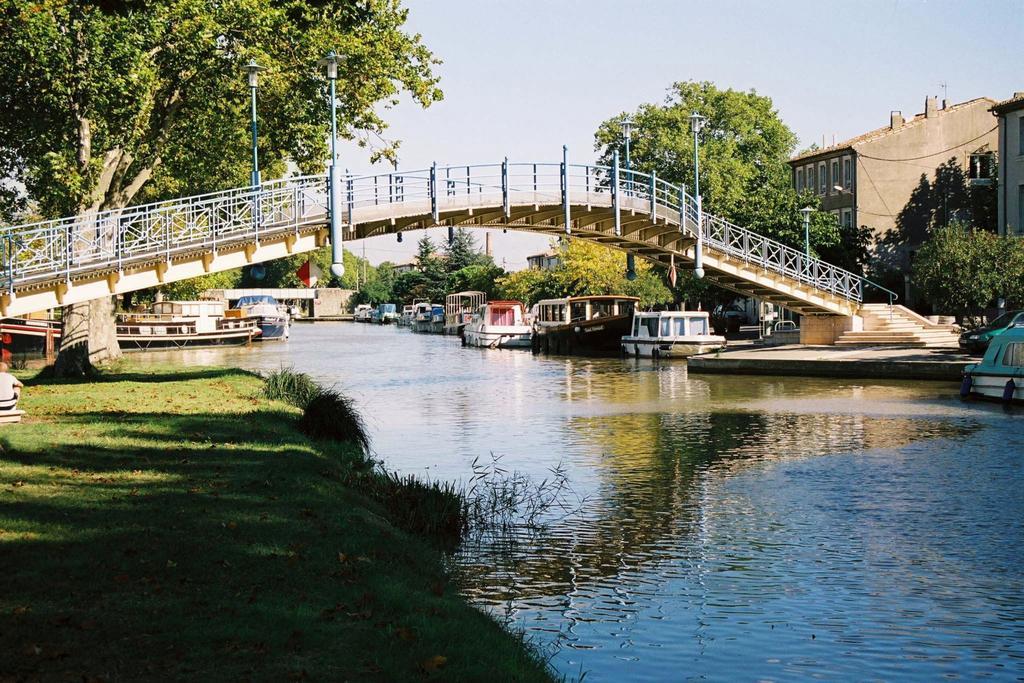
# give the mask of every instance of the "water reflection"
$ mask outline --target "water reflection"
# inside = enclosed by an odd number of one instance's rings
[[[463,549],[455,561],[467,594],[488,609],[509,614],[545,643],[560,646],[552,662],[567,676],[587,670],[589,680],[660,680],[684,678],[935,678],[949,675],[1012,678],[1024,674],[1024,609],[1021,571],[1024,437],[1014,417],[984,406],[964,406],[949,398],[956,390],[946,385],[691,375],[683,364],[531,357],[528,353],[461,349],[455,340],[363,325],[297,327],[290,343],[255,351],[229,350],[172,355],[175,363],[226,363],[264,370],[286,363],[350,390],[370,417],[377,454],[394,468],[453,479],[467,478],[471,459],[491,452],[504,456],[503,464],[540,478],[555,461],[564,463],[576,492],[588,498],[580,514],[555,522],[541,533],[512,539],[487,539]]]

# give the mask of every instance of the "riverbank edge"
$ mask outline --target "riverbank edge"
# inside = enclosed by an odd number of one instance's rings
[[[12,659],[0,655],[0,678],[65,675],[105,680],[194,675],[381,680],[407,679],[550,681],[553,676],[540,654],[520,637],[468,603],[451,583],[443,550],[392,525],[381,507],[344,483],[340,470],[351,467],[351,446],[316,442],[297,432],[295,408],[260,397],[261,377],[232,368],[202,368],[195,372],[135,365],[127,361],[89,383],[52,381],[31,372],[17,372],[27,386],[20,407],[28,412],[24,422],[0,430],[0,490],[12,495],[0,510],[0,546],[15,570],[0,579],[0,628]],[[248,507],[259,495],[220,512],[215,538],[189,535],[190,521],[207,529],[210,501],[224,501],[219,492],[243,488],[241,471],[267,473],[265,498],[304,506],[294,511],[299,524],[267,525],[250,540],[250,546],[282,548],[289,568],[283,575],[297,602],[267,606],[294,613],[269,621],[251,610],[257,630],[239,613],[270,585],[239,586],[220,575],[252,570],[241,551],[227,559],[243,525],[257,523]],[[136,547],[119,548],[112,562],[98,561],[104,573],[113,572],[113,584],[94,585],[96,566],[89,556],[105,556],[103,535],[117,536],[109,521],[97,526],[95,509],[108,499],[123,508],[125,485],[133,502],[165,497],[180,504],[208,486],[212,498],[177,512],[178,526],[145,514],[115,519],[140,537],[154,535],[177,556],[137,572],[133,558],[145,553]],[[201,618],[163,611],[177,604],[148,589],[162,580],[148,575],[170,570],[187,576],[182,582],[205,603],[232,605],[229,619]],[[296,537],[312,520],[322,520],[318,535],[329,539],[320,550]],[[211,470],[178,477],[198,453],[212,452]],[[197,557],[223,555],[216,573],[187,572]],[[239,632],[236,636],[208,641],[182,627],[182,616],[191,630]],[[153,652],[132,642],[139,633],[150,639],[164,630],[160,648]],[[69,574],[60,589],[48,578],[68,573],[68,565],[89,565],[90,571]],[[341,584],[322,591],[318,606],[308,597],[327,576]],[[59,595],[91,594],[85,605]],[[289,460],[267,470],[260,466],[280,456]],[[277,519],[271,505],[257,520]],[[331,649],[316,651],[303,646],[317,641]],[[363,526],[355,533],[345,524],[353,520]],[[146,478],[162,482],[147,492]],[[277,486],[280,475],[287,475],[290,485]],[[133,593],[121,606],[119,593]],[[304,572],[316,556],[318,568]],[[55,512],[61,533],[54,534]],[[91,399],[75,408],[76,398]]]
[[[772,358],[753,350],[745,350],[732,355],[727,352],[719,355],[696,356],[688,359],[688,371],[696,373],[780,376],[797,376],[852,379],[873,379],[918,380],[950,382],[960,382],[965,366],[976,361],[909,360],[852,358],[840,360],[807,357],[799,358]]]

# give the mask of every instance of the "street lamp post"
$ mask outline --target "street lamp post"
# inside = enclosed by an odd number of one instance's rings
[[[697,230],[694,261],[694,276],[698,279],[703,278],[704,272],[702,260],[703,238],[703,228],[702,199],[700,194],[699,177],[699,145],[698,134],[706,122],[706,118],[693,111],[690,117],[691,129],[693,135],[694,157],[694,198],[696,202],[697,222]]]
[[[628,188],[632,182],[630,146],[631,146],[631,134],[633,122],[628,116],[621,121],[622,132],[625,142],[625,164]],[[630,281],[635,280],[637,276],[635,269],[635,257],[633,253],[627,252],[626,278]],[[632,194],[627,190],[627,197]]]
[[[809,218],[814,209],[808,206],[801,209],[800,212],[802,214],[805,237],[805,259],[809,260],[810,256],[809,233]]]
[[[257,144],[258,134],[257,113],[256,104],[258,81],[258,73],[265,68],[260,66],[254,60],[250,60],[248,64],[243,67],[247,74],[248,78],[248,83],[251,93],[251,134],[252,156],[251,185],[257,188],[260,184],[260,176]]]
[[[337,110],[336,84],[338,73],[338,55],[333,51],[329,51],[325,58],[319,61],[320,65],[326,67],[326,71],[329,82],[329,92],[331,115],[331,158],[329,167],[328,184],[329,195],[328,200],[330,223],[330,237],[332,249],[332,259],[331,272],[338,278],[342,277],[345,271],[343,257],[343,234],[341,210],[341,188],[337,162]]]

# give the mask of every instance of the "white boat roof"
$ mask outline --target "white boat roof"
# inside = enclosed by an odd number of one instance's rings
[[[649,311],[645,312],[639,311],[633,315],[638,318],[659,318],[663,317],[674,318],[709,318],[709,313],[705,311]]]
[[[562,298],[541,300],[535,305],[563,305],[571,302],[593,300],[639,302],[639,298],[626,295],[586,295],[584,296],[568,297]]]

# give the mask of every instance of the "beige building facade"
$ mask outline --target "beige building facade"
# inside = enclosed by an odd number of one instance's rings
[[[1015,93],[1011,99],[1001,102],[992,107],[991,111],[998,119],[999,173],[998,195],[997,199],[999,234],[1006,235],[1024,236],[1024,91]]]
[[[990,110],[996,102],[989,98],[980,98],[949,106],[929,96],[923,113],[905,119],[900,111],[891,111],[889,125],[826,148],[814,150],[791,159],[792,183],[798,191],[809,190],[820,196],[822,209],[831,212],[842,226],[869,226],[877,240],[896,227],[896,217],[906,205],[923,174],[933,181],[936,168],[953,158],[957,159],[973,182],[993,182],[994,154],[997,148],[997,128]]]

